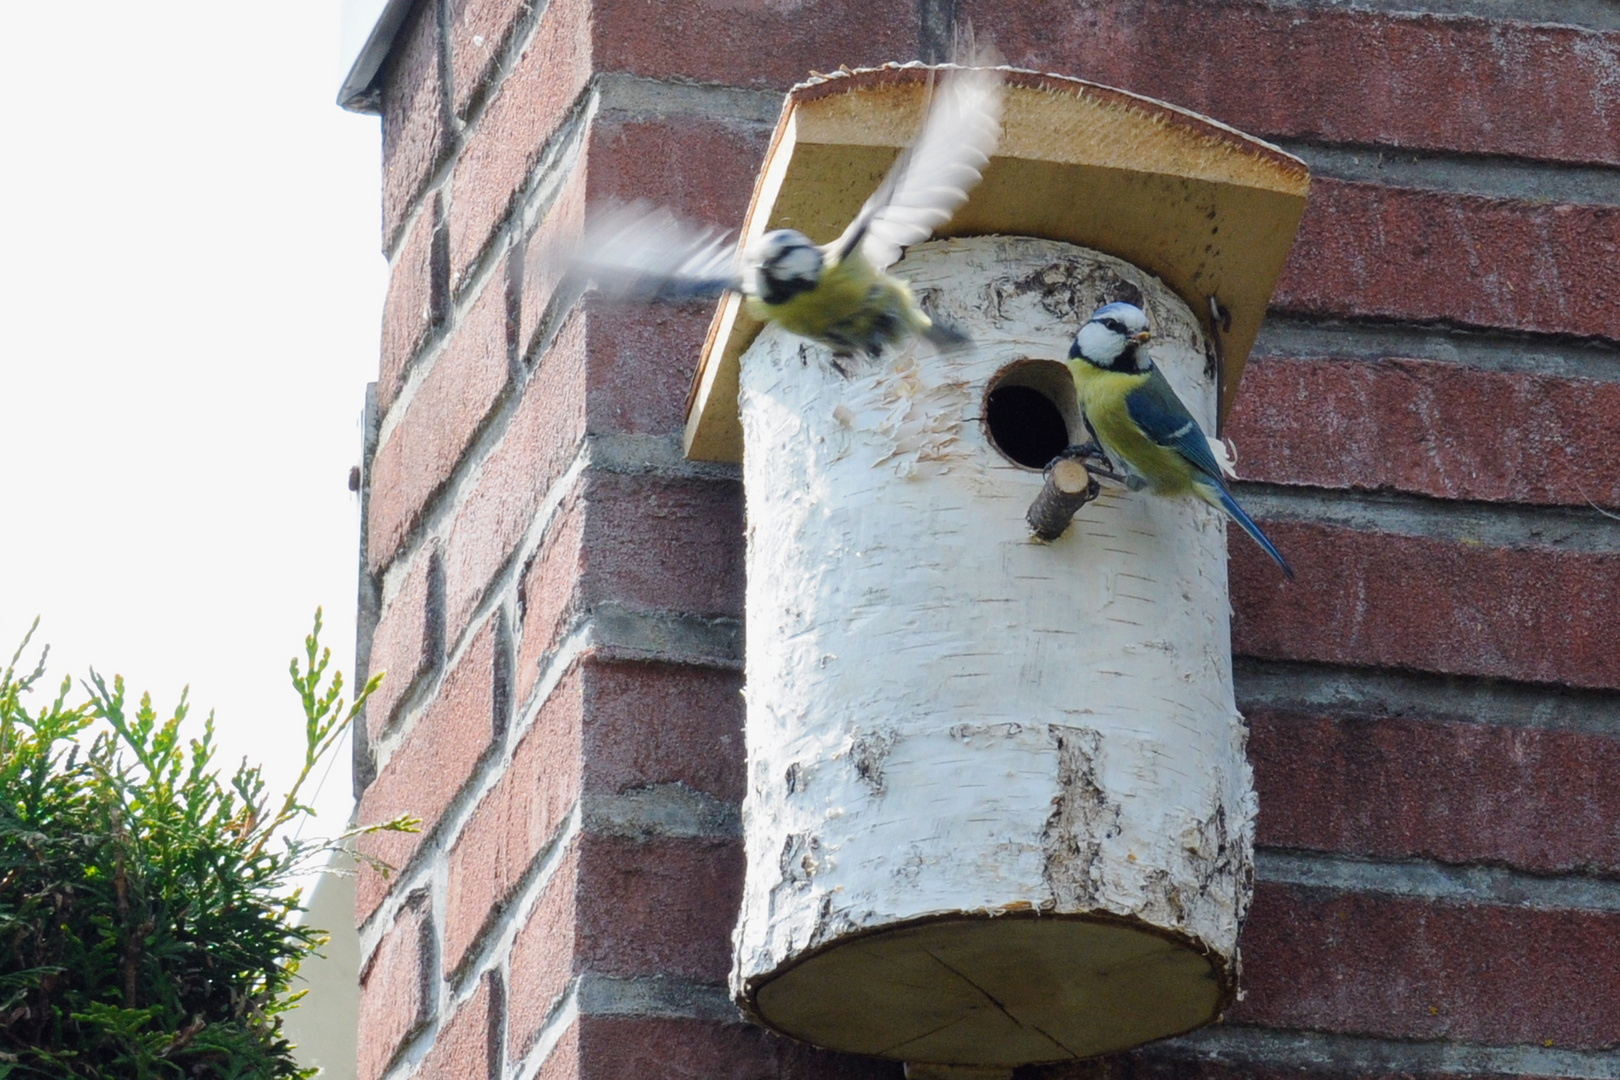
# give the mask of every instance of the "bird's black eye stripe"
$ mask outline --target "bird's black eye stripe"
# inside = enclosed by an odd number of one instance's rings
[[[1125,328],[1118,320],[1111,318],[1106,318],[1099,320],[1101,324],[1112,331],[1121,334],[1125,334]]]

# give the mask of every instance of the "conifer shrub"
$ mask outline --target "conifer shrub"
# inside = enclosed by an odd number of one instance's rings
[[[314,812],[298,799],[302,787],[357,714],[382,677],[372,679],[345,709],[341,671],[324,680],[331,654],[320,646],[321,612],[290,672],[303,707],[306,750],[302,773],[283,799],[271,801],[259,768],[244,762],[227,776],[215,766],[213,715],[194,738],[185,731],[186,697],[162,720],[147,694],[132,709],[121,676],[108,683],[93,671],[76,698],[71,678],[63,680],[53,698],[28,708],[45,678],[45,653],[26,675],[18,670],[33,630],[0,678],[0,1080],[145,1080],[149,1078],[306,1078],[281,1031],[281,1017],[304,993],[292,987],[300,962],[325,942],[324,932],[298,923],[299,896],[292,883],[341,840],[300,840],[289,835],[294,824]],[[414,823],[402,818],[373,828],[410,829]]]

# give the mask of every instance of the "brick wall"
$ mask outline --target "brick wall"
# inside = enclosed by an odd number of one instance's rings
[[[1097,79],[1199,110],[1299,153],[1319,179],[1232,422],[1249,503],[1300,573],[1288,586],[1241,536],[1231,541],[1239,704],[1250,717],[1261,811],[1258,896],[1243,940],[1246,995],[1222,1025],[1106,1063],[1116,1076],[1620,1076],[1620,525],[1590,507],[1620,511],[1620,285],[1620,16],[1610,4],[1440,0],[1422,1],[876,0],[782,4],[696,0],[420,0],[383,68],[383,241],[392,266],[367,465],[362,607],[371,666],[391,671],[356,747],[363,819],[418,813],[423,833],[367,842],[399,872],[358,882],[364,964],[361,1078],[892,1078],[899,1066],[815,1052],[738,1023],[722,988],[740,882],[742,510],[736,471],[683,461],[677,432],[708,310],[548,309],[550,280],[533,255],[546,237],[576,228],[587,200],[644,197],[719,224],[739,221],[784,89],[810,70],[935,55],[956,20],[990,30],[1013,63]]]

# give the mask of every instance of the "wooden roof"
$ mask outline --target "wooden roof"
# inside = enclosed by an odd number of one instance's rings
[[[1264,142],[1186,110],[1113,88],[1057,75],[1007,70],[1002,140],[979,186],[938,236],[1024,235],[1068,242],[1117,256],[1162,278],[1208,326],[1210,296],[1230,313],[1230,326],[1220,336],[1224,349],[1220,410],[1226,416],[1303,211],[1310,178],[1305,163]],[[823,243],[839,234],[921,126],[931,68],[916,64],[844,72],[814,79],[789,91],[739,239],[744,245],[771,228],[792,227]],[[743,445],[737,404],[739,359],[761,327],[742,310],[739,296],[727,295],[711,324],[688,401],[685,443],[689,458],[740,463]]]

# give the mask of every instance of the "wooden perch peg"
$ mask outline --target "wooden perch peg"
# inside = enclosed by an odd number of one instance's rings
[[[1031,504],[1026,515],[1026,520],[1036,538],[1048,542],[1058,539],[1069,526],[1074,516],[1084,505],[1098,497],[1101,487],[1082,460],[1071,457],[1059,457],[1049,464],[1045,472],[1045,482],[1040,493]]]

